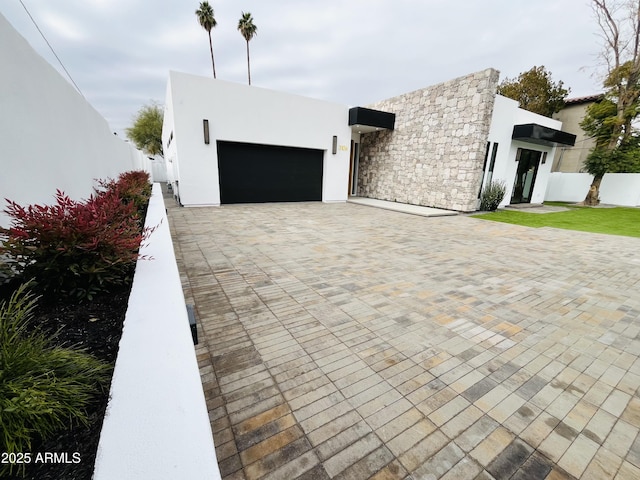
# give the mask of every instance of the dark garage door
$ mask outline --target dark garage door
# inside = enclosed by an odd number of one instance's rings
[[[238,203],[314,201],[322,201],[323,150],[322,150],[217,141],[221,204]]]

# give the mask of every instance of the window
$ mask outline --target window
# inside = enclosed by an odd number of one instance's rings
[[[489,171],[487,177],[487,184],[489,184],[492,180],[498,149],[498,143],[494,143],[493,145],[489,167]]]
[[[483,166],[482,172],[483,170],[483,176],[480,183],[480,188],[478,192],[478,199],[480,198],[483,186],[485,173],[486,171],[487,164],[490,148],[490,142],[487,142]]]
[[[480,198],[481,193],[483,185],[489,185],[492,180],[498,149],[499,144],[496,142],[494,142],[492,148],[490,143],[488,142],[485,156],[485,160],[483,170],[483,176],[486,176],[486,181],[481,182],[481,188],[478,194],[478,198]],[[488,162],[489,158],[489,151],[491,151],[490,161]],[[487,172],[487,162],[489,165]]]

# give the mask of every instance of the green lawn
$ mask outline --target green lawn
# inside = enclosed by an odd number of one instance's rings
[[[504,210],[482,214],[472,215],[476,218],[501,222],[537,228],[542,227],[549,227],[590,232],[636,237],[640,237],[640,208],[621,207],[607,208],[597,208],[583,207],[557,202],[548,202],[544,204],[570,207],[568,211],[539,214],[524,211]]]

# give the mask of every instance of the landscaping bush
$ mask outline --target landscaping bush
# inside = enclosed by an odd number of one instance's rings
[[[480,210],[485,211],[495,211],[504,198],[506,191],[506,185],[504,181],[492,181],[487,185],[486,185],[481,195],[481,199]]]
[[[134,205],[142,224],[143,224],[148,204],[152,191],[149,174],[143,171],[128,171],[119,175],[117,180],[98,181],[98,183],[101,189],[95,189],[98,196],[104,192],[113,192],[125,203]]]
[[[63,295],[90,300],[94,295],[128,283],[133,272],[141,243],[151,233],[150,229],[144,230],[140,227],[144,221],[139,212],[143,207],[143,198],[148,202],[145,192],[148,186],[148,175],[143,186],[142,176],[130,174],[119,181],[102,182],[103,190],[97,192],[84,202],[73,201],[59,189],[55,196],[55,204],[51,206],[32,205],[24,207],[7,199],[8,205],[4,212],[11,217],[11,228],[0,230],[0,256],[4,255],[14,260],[13,270],[24,280],[34,279],[34,287],[48,299]]]
[[[51,345],[52,339],[33,327],[30,322],[35,303],[33,296],[27,292],[27,287],[23,284],[8,301],[0,302],[0,452],[15,453],[31,452],[32,440],[38,437],[45,439],[53,435],[57,430],[75,422],[86,423],[88,419],[86,409],[95,394],[108,386],[111,366],[81,351]],[[0,465],[0,476],[11,472],[10,465]]]

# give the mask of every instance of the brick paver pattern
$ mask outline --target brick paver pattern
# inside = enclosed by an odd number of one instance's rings
[[[533,229],[484,221],[466,216],[426,218],[352,204],[288,203],[181,209],[168,200],[169,216],[187,303],[195,303],[201,338],[196,350],[221,472],[224,479],[541,479],[640,479],[640,239],[549,229]]]

